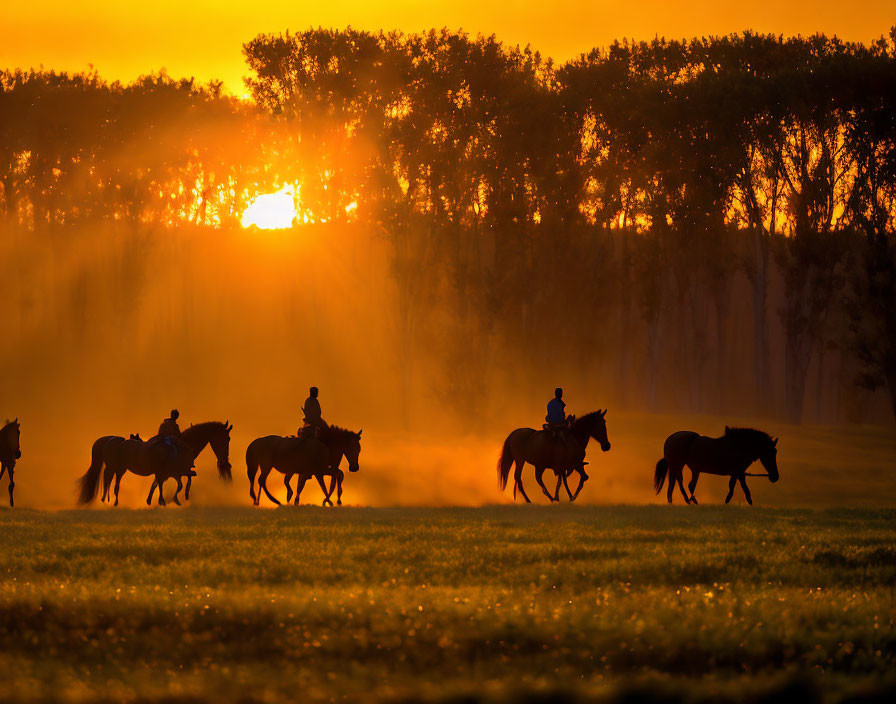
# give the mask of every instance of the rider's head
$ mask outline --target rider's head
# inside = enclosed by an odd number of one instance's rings
[[[170,415],[171,419],[176,421],[179,417],[179,413],[177,409],[173,409]]]
[[[559,399],[562,398],[563,393],[563,389],[561,387],[557,387],[555,390],[555,397]]]
[[[318,397],[318,389],[315,385],[310,388],[310,395],[313,399]]]

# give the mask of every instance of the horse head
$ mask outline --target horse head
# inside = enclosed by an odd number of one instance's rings
[[[20,440],[20,425],[17,417],[12,421],[7,421],[6,425],[3,429],[8,445],[9,450],[17,460],[21,457]]]
[[[776,461],[778,437],[774,438],[767,436],[767,440],[764,444],[759,456],[759,459],[765,469],[767,470],[770,482],[774,483],[779,480],[779,473]]]
[[[220,477],[228,481],[232,479],[231,470],[232,466],[229,460],[230,432],[234,426],[226,421],[222,424],[218,423],[214,433],[209,440],[211,447],[217,458],[217,465]]]
[[[361,450],[361,442],[360,444],[362,429],[356,433],[345,429],[342,433],[341,444],[340,442],[342,452],[349,464],[349,472],[355,472],[359,471],[359,457]]]
[[[607,452],[611,449],[611,445],[608,439],[605,417],[608,409],[599,410],[586,416],[590,422],[588,428],[589,436],[596,440],[600,445],[603,452]]]

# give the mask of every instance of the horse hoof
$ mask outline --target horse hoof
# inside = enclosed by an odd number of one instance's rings
[[[337,500],[337,505],[341,506],[342,504],[341,499],[339,500]]]
[[[174,502],[177,506],[181,506],[181,504],[179,500],[175,498],[174,500],[173,498],[173,504]]]

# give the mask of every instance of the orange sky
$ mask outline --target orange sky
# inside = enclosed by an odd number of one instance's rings
[[[409,32],[441,26],[495,34],[507,43],[530,44],[561,62],[596,45],[604,46],[616,38],[650,39],[657,33],[671,38],[737,32],[746,29],[787,34],[823,32],[851,40],[869,41],[887,32],[896,21],[895,0],[859,0],[851,4],[838,0],[754,0],[748,3],[729,3],[724,0],[552,0],[548,2],[531,0],[395,0],[378,2],[370,0],[260,0],[236,2],[201,0],[155,0],[137,5],[128,0],[39,0],[0,1],[0,67],[37,67],[84,71],[92,63],[106,78],[128,80],[148,71],[166,67],[172,75],[193,75],[203,80],[216,77],[224,80],[230,90],[241,93],[244,68],[240,45],[260,32],[296,31],[316,26],[398,29]]]

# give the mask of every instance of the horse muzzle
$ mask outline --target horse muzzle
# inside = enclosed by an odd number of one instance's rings
[[[769,477],[769,479],[771,483],[775,483],[779,480],[779,476],[778,475],[774,475],[774,476],[770,474]]]
[[[608,452],[611,448],[611,444],[608,442],[604,443],[601,443],[601,448],[603,452]]]
[[[355,464],[357,465],[350,465],[349,468],[349,472],[358,472],[359,470],[359,465]]]

